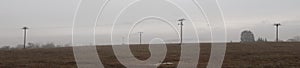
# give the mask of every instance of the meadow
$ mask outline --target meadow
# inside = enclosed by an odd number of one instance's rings
[[[295,43],[297,42],[292,43],[284,42],[279,43],[271,42],[267,42],[265,43],[228,43],[227,45],[226,56],[225,56],[222,68],[300,68],[300,43]],[[27,49],[5,50],[0,50],[0,68],[76,68],[76,62],[74,58],[73,51],[72,47],[63,47],[61,48],[49,48]],[[97,46],[98,53],[101,60],[105,68],[125,68],[116,58],[112,50],[112,46],[107,45],[105,46]],[[170,62],[175,64],[161,64],[158,68],[172,68],[176,67],[180,57],[180,46],[177,44],[167,44],[167,49],[168,49],[166,57],[163,62]],[[130,47],[135,57],[141,60],[145,60],[150,57],[150,53],[147,45],[131,45]],[[198,65],[199,68],[206,68],[207,64],[210,54],[210,47],[211,47],[210,43],[201,43],[200,59]]]

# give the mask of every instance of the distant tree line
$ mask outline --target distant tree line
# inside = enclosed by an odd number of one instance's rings
[[[258,42],[267,42],[269,41],[265,38],[263,38],[259,37],[256,41],[255,39],[254,32],[253,34],[250,30],[246,30],[242,32],[241,35],[241,43],[245,43]]]
[[[253,34],[250,30],[246,30],[242,32],[241,35],[241,39],[240,37],[241,41],[239,42],[243,43],[256,42],[268,42],[267,38],[262,38],[260,37],[256,39],[258,40],[255,40],[254,32]],[[281,40],[281,42],[300,42],[300,36],[296,36],[292,38],[285,41]]]
[[[27,49],[43,48],[51,48],[64,47],[70,47],[71,45],[72,44],[58,45],[57,45],[53,43],[40,44],[36,43],[28,43],[25,47]],[[19,49],[23,49],[24,48],[24,45],[17,45],[16,47],[6,46],[2,46],[0,49],[1,50],[6,50]]]

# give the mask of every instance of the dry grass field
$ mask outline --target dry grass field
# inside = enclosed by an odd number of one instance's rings
[[[227,43],[227,49],[225,59],[222,67],[225,68],[300,68],[300,43]],[[71,46],[66,48],[59,48],[37,49],[13,50],[6,51],[4,50],[0,51],[0,68],[76,68],[76,61],[75,63],[73,52]],[[118,62],[114,54],[111,46],[97,46],[99,56],[102,62],[106,68],[124,68],[124,66]],[[180,46],[176,44],[170,44],[166,46],[168,50],[166,58],[163,62],[170,62],[175,63],[174,65],[160,65],[160,68],[172,68],[176,67],[176,63],[179,61],[180,50]],[[210,44],[208,43],[201,44],[200,58],[198,66],[200,68],[205,68],[207,64],[209,58],[210,52]],[[150,53],[146,45],[139,46],[133,45],[131,48],[133,53],[138,59],[145,60],[150,57]]]

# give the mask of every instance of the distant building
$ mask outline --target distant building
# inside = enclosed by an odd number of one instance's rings
[[[292,38],[287,40],[287,42],[300,42],[300,36],[296,36]]]
[[[255,42],[255,38],[253,33],[251,31],[247,30],[245,32],[244,30],[241,34],[241,42],[245,43],[246,42]]]

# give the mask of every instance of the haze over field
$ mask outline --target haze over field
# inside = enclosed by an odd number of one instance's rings
[[[24,26],[30,27],[28,35],[28,42],[40,43],[44,43],[53,42],[59,44],[65,44],[71,42],[72,29],[72,23],[75,11],[75,9],[79,2],[79,0],[18,0],[1,0],[0,3],[0,46],[7,45],[14,46],[18,44],[22,44],[23,36],[21,28]],[[300,21],[300,9],[299,0],[231,0],[219,0],[220,7],[223,11],[228,33],[227,35],[228,41],[240,41],[240,32],[246,29],[253,31],[256,37],[265,37],[272,41],[275,40],[275,30],[273,26],[274,23],[282,23],[283,25],[280,29],[280,40],[286,40],[295,36],[300,35],[299,31]],[[143,4],[145,6],[135,6],[128,9],[131,9],[127,11],[128,15],[123,17],[121,21],[124,22],[116,26],[116,30],[122,31],[122,27],[133,24],[129,22],[130,18],[139,17],[138,15],[144,15],[136,12],[142,11],[154,14],[165,14],[167,13],[171,15],[163,15],[174,25],[179,29],[177,19],[184,17],[183,13],[175,7],[165,2],[155,2],[158,0],[154,0]],[[166,24],[162,24],[161,21],[147,20],[137,27],[135,28],[141,30],[137,30],[130,35],[132,35],[131,39],[134,41],[138,41],[138,36],[137,31],[145,31],[144,39],[146,43],[147,42],[152,39],[154,34],[158,36],[155,37],[163,37],[166,42],[177,42],[178,40],[176,33]],[[115,19],[115,14],[118,10],[122,9],[123,2],[119,1],[113,1],[108,4],[106,9],[104,10],[104,14],[101,18],[102,20],[98,22],[97,29],[97,44],[110,44],[110,30],[112,26],[112,22],[108,22]],[[198,32],[200,41],[210,41],[210,34],[209,27],[205,21],[204,22],[204,17],[199,10],[195,8],[192,1],[182,0],[170,0],[184,8],[188,12],[192,12],[196,15],[191,16],[195,18],[194,23]],[[185,30],[184,34],[184,38],[185,42],[190,42],[195,41],[191,35],[194,31],[192,31],[193,27],[190,21],[186,21],[184,27]],[[151,10],[151,6],[154,9],[160,9],[162,10]],[[123,33],[119,32],[120,36],[123,36]],[[82,24],[82,28],[89,28],[84,26]],[[162,8],[154,8],[156,7],[160,7],[165,6]],[[137,8],[145,8],[142,10]],[[134,0],[128,0],[129,2]],[[121,38],[119,42],[121,44]]]

